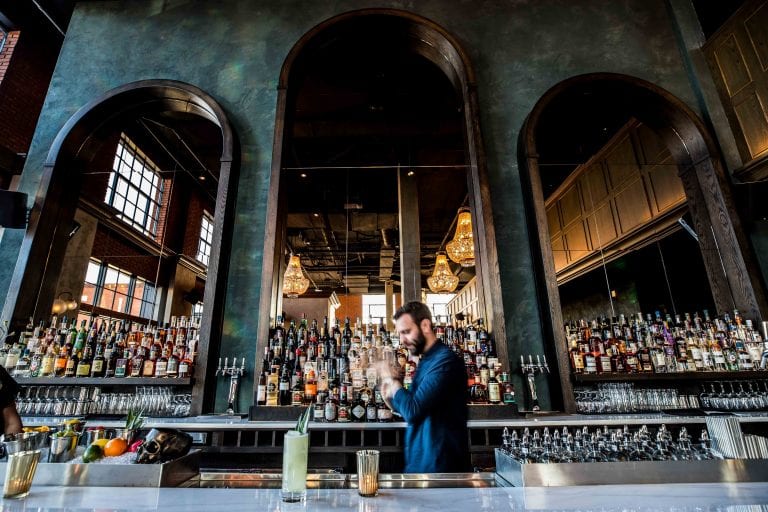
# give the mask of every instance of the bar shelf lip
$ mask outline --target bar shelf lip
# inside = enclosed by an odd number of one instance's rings
[[[15,377],[16,382],[21,385],[77,385],[132,386],[138,385],[149,386],[191,386],[194,382],[194,378],[167,378],[131,377],[120,378],[84,377],[79,378],[75,377]]]
[[[660,381],[683,380],[689,381],[730,380],[768,380],[768,371],[762,370],[752,371],[712,372],[681,372],[659,373],[636,373],[632,374],[622,373],[580,374],[571,374],[573,381],[577,383],[602,382],[617,382]]]

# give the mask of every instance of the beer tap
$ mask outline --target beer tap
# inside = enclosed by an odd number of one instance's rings
[[[241,377],[245,374],[245,358],[241,358],[241,364],[238,368],[237,362],[237,358],[233,356],[231,367],[229,364],[229,358],[225,357],[223,367],[221,362],[221,358],[219,358],[219,364],[216,371],[217,376],[230,376],[230,383],[228,397],[228,406],[225,414],[231,415],[235,415],[235,404],[237,400],[237,396]]]
[[[535,412],[540,411],[540,407],[536,387],[535,378],[536,374],[549,374],[550,370],[548,364],[544,355],[536,355],[536,361],[534,364],[532,355],[529,353],[527,364],[523,355],[520,356],[521,364],[521,372],[527,377],[528,388],[531,400],[531,410]]]

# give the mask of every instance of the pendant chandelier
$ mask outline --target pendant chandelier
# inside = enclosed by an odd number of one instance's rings
[[[451,270],[445,253],[443,251],[436,253],[436,261],[432,276],[427,279],[428,286],[433,293],[449,293],[455,290],[459,282],[459,277],[454,275]]]
[[[461,207],[458,213],[458,219],[454,239],[446,244],[446,249],[450,259],[464,267],[469,267],[474,266],[475,262],[473,233],[472,228],[471,214],[468,207]]]
[[[283,293],[287,295],[290,298],[295,298],[307,291],[310,283],[308,279],[303,274],[299,256],[295,255],[291,255],[288,265],[283,278]]]

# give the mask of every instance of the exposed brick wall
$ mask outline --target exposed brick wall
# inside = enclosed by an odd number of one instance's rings
[[[155,280],[158,264],[158,257],[147,254],[115,233],[100,225],[97,230],[92,252],[92,257],[113,265],[151,281]]]
[[[4,36],[0,33],[0,45],[2,45],[2,51],[0,51],[0,82],[2,82],[10,63],[12,55],[18,40],[20,32],[18,31],[9,32]],[[3,42],[4,37],[5,41]]]
[[[183,254],[194,258],[197,254],[198,247],[203,214],[206,208],[198,191],[196,189],[190,196],[189,205],[184,225],[184,238],[182,250]]]
[[[9,39],[0,57],[0,145],[16,153],[26,153],[30,145],[58,55],[57,51],[52,51],[52,42],[43,36],[31,31],[16,31],[9,33]],[[7,53],[10,57],[5,59]]]

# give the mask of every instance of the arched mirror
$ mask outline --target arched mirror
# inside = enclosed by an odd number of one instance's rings
[[[632,403],[633,392],[644,397],[647,391],[633,391],[638,373],[650,375],[749,370],[761,359],[753,334],[757,332],[761,294],[745,281],[748,254],[740,244],[738,222],[712,213],[732,208],[730,197],[704,129],[682,104],[664,91],[636,79],[609,74],[578,77],[553,88],[537,106],[526,125],[529,156],[528,168],[532,175],[533,201],[540,233],[556,349],[560,361],[565,404],[583,412],[593,412],[604,405],[620,413],[647,406]],[[665,390],[665,402],[655,408],[699,408],[697,385]],[[740,329],[744,331],[741,349],[727,337]],[[574,404],[570,396],[572,382],[578,384]]]
[[[232,139],[223,136],[222,122],[189,86],[153,83],[127,86],[79,112],[64,129],[52,148],[47,185],[32,217],[20,258],[26,258],[13,279],[35,287],[35,293],[20,295],[5,305],[15,307],[14,316],[35,319],[20,343],[24,365],[14,368],[14,375],[42,387],[29,387],[19,405],[21,412],[35,414],[44,394],[67,401],[76,393],[78,406],[88,410],[68,411],[73,414],[124,414],[131,407],[159,416],[185,416],[201,412],[204,406],[205,373],[212,318],[220,309],[216,283],[226,194],[229,166],[222,173],[222,156]],[[120,400],[126,390],[133,396],[130,400]],[[129,384],[141,386],[132,390],[120,386]],[[201,390],[193,401],[193,389]]]
[[[265,261],[265,276],[270,276],[268,297],[262,297],[262,312],[266,310],[271,323],[287,328],[317,321],[319,330],[326,316],[330,330],[337,319],[342,328],[346,319],[363,334],[393,329],[392,316],[396,307],[410,300],[424,301],[431,307],[436,325],[485,326],[497,339],[499,358],[506,365],[506,346],[500,302],[491,299],[500,292],[494,263],[495,249],[483,169],[478,170],[477,147],[479,137],[466,64],[456,44],[430,22],[396,11],[372,10],[347,14],[318,27],[297,44],[285,64],[282,98],[278,105],[278,119],[284,107],[284,124],[278,121],[278,153],[272,178],[275,231],[268,234],[266,246],[275,257]],[[267,343],[263,345],[266,368],[274,355]],[[457,230],[468,234],[467,242],[455,242]],[[292,273],[298,276],[295,290],[288,286]]]

